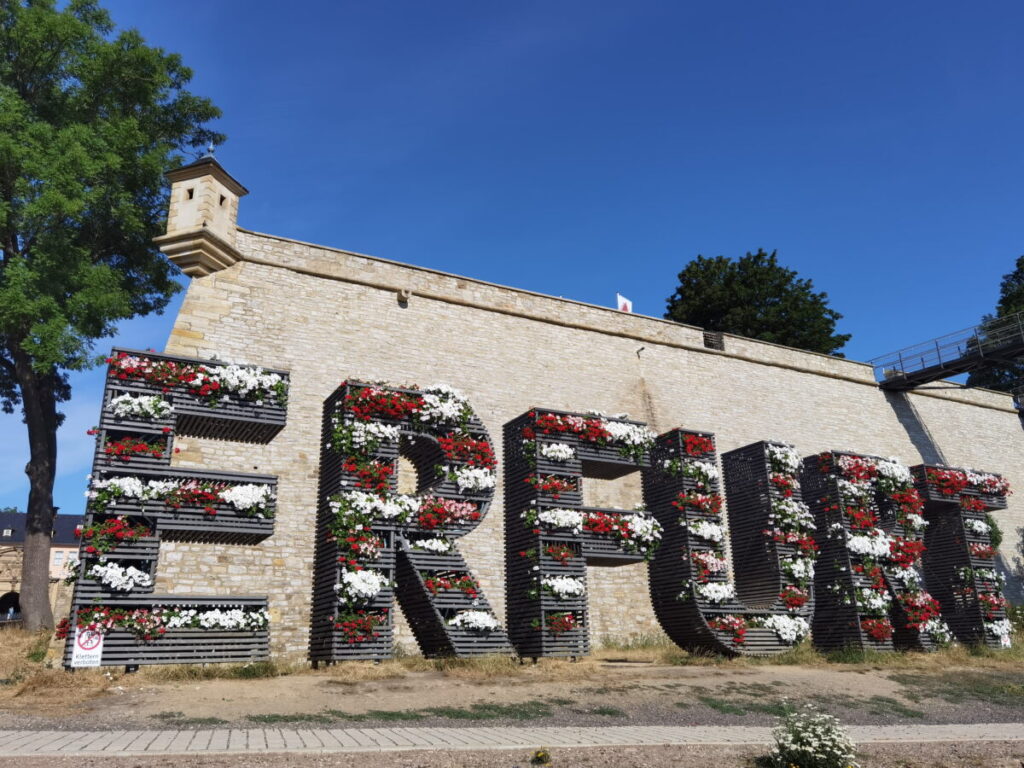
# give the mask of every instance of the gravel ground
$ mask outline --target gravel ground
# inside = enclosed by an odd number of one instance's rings
[[[388,768],[527,768],[531,754],[528,750],[496,751],[421,751],[378,753],[354,753],[329,755],[292,753],[255,755],[178,756],[173,758],[175,768],[325,768],[329,767]],[[683,768],[753,768],[755,758],[765,750],[756,747],[691,746],[551,749],[552,768]],[[1024,745],[1020,742],[988,742],[967,744],[931,744],[927,743],[872,745],[859,751],[859,761],[862,768],[1020,768],[1024,763]],[[73,758],[0,758],[0,766],[16,768],[164,768],[169,763],[166,757],[136,757],[114,758],[104,756]]]
[[[304,675],[252,680],[213,680],[153,683],[130,676],[121,678],[107,690],[82,698],[73,690],[49,689],[0,701],[0,718],[5,728],[83,730],[237,727],[372,727],[660,725],[774,725],[784,699],[796,704],[807,699],[847,724],[1020,722],[1024,717],[1024,673],[1004,670],[951,672],[945,679],[937,675],[897,676],[882,670],[843,672],[785,667],[763,667],[738,673],[668,667],[648,669],[642,676],[617,670],[605,670],[601,681],[514,680],[462,681],[436,673],[417,673],[396,679],[341,683],[325,675]],[[434,707],[452,707],[447,717],[425,711]],[[973,674],[974,686],[956,687]],[[62,692],[67,699],[58,706]]]

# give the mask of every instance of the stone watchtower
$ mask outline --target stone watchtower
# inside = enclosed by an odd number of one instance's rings
[[[238,204],[240,198],[249,191],[224,170],[212,155],[206,155],[195,162],[171,171],[167,175],[172,184],[166,233],[153,240],[165,255],[191,277],[201,277],[229,267],[241,258],[236,248]]]

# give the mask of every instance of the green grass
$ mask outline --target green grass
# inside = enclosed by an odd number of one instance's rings
[[[325,713],[316,714],[312,713],[298,713],[294,714],[274,714],[252,715],[247,716],[247,720],[258,723],[267,724],[313,723],[323,724],[332,722],[336,719]]]
[[[189,727],[214,726],[227,724],[228,721],[214,717],[186,717],[183,712],[173,711],[165,711],[152,716],[155,719],[163,720],[175,726],[182,727]]]
[[[906,696],[919,701],[926,698],[940,699],[952,703],[960,703],[966,700],[983,701],[1005,707],[1024,707],[1024,673],[1010,670],[961,670],[937,675],[927,675],[904,673],[890,675],[890,679],[909,689]]]
[[[552,710],[548,704],[538,701],[530,701],[519,703],[510,704],[478,703],[463,708],[451,707],[424,708],[421,712],[439,717],[451,719],[468,720],[501,719],[524,720],[552,716]]]
[[[49,633],[42,633],[29,649],[26,655],[27,660],[33,663],[42,663],[45,659],[48,650],[50,639]]]

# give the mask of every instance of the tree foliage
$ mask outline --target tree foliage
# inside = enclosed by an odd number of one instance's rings
[[[1016,261],[1014,270],[1003,276],[1000,286],[1000,297],[997,303],[995,314],[983,316],[982,324],[1014,315],[1024,310],[1024,256],[1020,256]],[[1016,364],[996,365],[975,371],[970,374],[967,382],[968,386],[985,387],[1002,391],[1009,391],[1017,385],[1024,383],[1024,362]]]
[[[26,469],[30,482],[22,603],[28,628],[52,623],[45,592],[56,453],[56,432],[62,419],[56,406],[70,396],[66,372],[94,365],[94,340],[113,335],[117,321],[161,310],[178,288],[173,267],[154,249],[151,239],[161,233],[166,195],[165,171],[181,163],[183,151],[224,139],[204,126],[220,114],[212,103],[185,90],[192,74],[178,56],[147,45],[136,30],[116,32],[108,14],[93,0],[71,0],[59,11],[53,0],[0,0],[0,402],[8,413],[21,406],[29,436],[30,460]]]
[[[678,274],[679,286],[667,302],[666,318],[713,331],[720,331],[841,357],[838,351],[852,337],[848,334],[835,334],[835,325],[842,315],[828,307],[827,293],[814,293],[812,281],[798,278],[796,272],[778,264],[776,250],[769,254],[761,249],[735,260],[722,256],[709,258],[699,255]]]

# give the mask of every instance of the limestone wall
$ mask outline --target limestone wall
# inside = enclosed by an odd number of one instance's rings
[[[1024,431],[1007,395],[940,385],[906,396],[886,395],[876,387],[867,365],[726,335],[724,352],[705,349],[699,329],[339,251],[239,230],[237,245],[245,260],[223,271],[193,280],[166,348],[169,353],[237,361],[291,370],[292,379],[287,427],[269,446],[253,446],[181,437],[177,464],[278,475],[279,509],[274,537],[255,547],[166,543],[162,545],[157,590],[174,593],[269,594],[273,649],[279,654],[302,656],[306,650],[317,484],[320,417],[323,399],[347,377],[420,385],[445,382],[465,392],[500,450],[502,424],[533,406],[630,414],[660,432],[676,426],[715,432],[722,452],[767,437],[794,443],[803,455],[830,448],[896,456],[908,464],[937,460],[1002,473],[1016,486],[1024,481]],[[590,570],[591,623],[595,641],[657,630],[647,596],[645,565]],[[504,609],[501,487],[485,523],[458,543],[500,617]],[[589,480],[584,503],[628,507],[640,500],[637,476],[612,483]],[[1007,536],[1003,546],[1004,566],[1014,567],[1024,502],[1011,496],[1009,509],[997,516]],[[402,288],[413,292],[407,304],[398,300]]]

